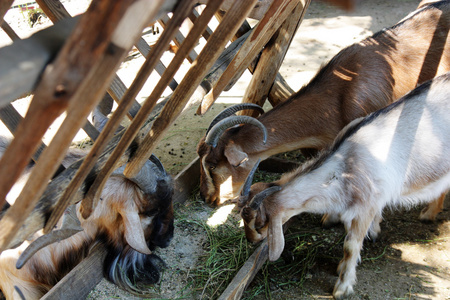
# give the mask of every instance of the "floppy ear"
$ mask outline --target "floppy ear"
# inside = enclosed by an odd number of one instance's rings
[[[281,217],[277,216],[273,217],[270,217],[268,227],[268,234],[269,258],[270,261],[276,261],[281,255],[284,248],[285,241],[284,236]]]
[[[141,253],[146,254],[151,254],[152,252],[148,247],[145,238],[139,215],[136,208],[128,207],[126,211],[122,212],[121,215],[124,221],[125,233],[125,238],[127,242],[132,248]]]
[[[248,155],[244,152],[242,151],[240,147],[238,147],[234,144],[228,144],[225,148],[225,149],[224,153],[229,162],[232,166],[237,167],[243,163],[244,162],[248,160]]]

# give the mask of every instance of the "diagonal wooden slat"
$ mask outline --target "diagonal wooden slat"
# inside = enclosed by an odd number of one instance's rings
[[[152,110],[163,91],[185,58],[195,45],[199,38],[217,9],[221,2],[220,0],[218,1],[212,1],[212,3],[208,5],[199,19],[190,32],[182,45],[181,45],[172,61],[150,96],[146,100],[138,114],[136,116],[134,120],[127,129],[119,144],[117,146],[99,175],[94,182],[86,195],[86,199],[90,201],[95,201],[100,197],[100,193],[106,180],[114,169],[117,163],[117,160],[122,156],[123,152],[127,149],[146,120],[148,115]],[[177,89],[174,93],[175,94],[180,87],[179,85]],[[190,95],[187,96],[189,100]]]
[[[4,1],[0,1],[0,23],[1,25],[4,21],[3,18],[8,10],[9,10],[12,5],[14,1],[15,0],[2,0]]]
[[[69,107],[68,115],[49,146],[42,154],[25,187],[14,204],[6,213],[0,221],[0,250],[6,249],[44,191],[47,183],[64,156],[65,150],[89,113],[102,96],[113,73],[130,48],[134,40],[138,38],[146,22],[157,13],[160,1],[120,1],[94,0],[81,19],[73,33],[59,54],[51,71],[47,68],[38,87],[26,117],[17,129],[17,136],[6,151],[0,163],[0,176],[10,177],[0,185],[0,201],[4,201],[6,194],[21,173],[36,145],[49,125],[65,108]]]
[[[118,127],[121,121],[132,104],[135,97],[145,83],[149,75],[169,44],[175,32],[187,16],[194,6],[194,1],[183,1],[176,9],[169,27],[162,34],[158,42],[149,54],[147,58],[130,87],[125,94],[118,107],[94,144],[71,183],[67,188],[54,210],[44,229],[44,232],[49,232],[59,220],[69,203],[71,197],[78,189],[96,162],[95,158],[99,156],[106,146],[108,141],[112,138]],[[95,207],[96,203],[90,198],[86,197],[82,202],[81,207],[82,214],[84,218],[88,218]]]
[[[206,97],[200,107],[200,113],[202,114],[207,111],[222,92],[233,77],[240,77],[240,76],[259,53],[280,26],[298,3],[298,0],[274,0],[271,6],[265,15],[258,24],[244,44],[234,59],[230,64],[221,77],[216,85]]]
[[[284,59],[285,55],[296,32],[310,3],[310,0],[301,0],[296,7],[280,27],[273,37],[264,48],[262,52],[257,65],[250,82],[245,91],[242,101],[244,103],[254,103],[259,105],[262,107],[272,87],[279,69]],[[249,115],[257,117],[254,111],[242,111],[242,115]]]
[[[15,32],[10,26],[7,22],[3,21],[4,22],[1,22],[0,26],[11,39],[12,40],[18,40],[20,39],[18,35]]]
[[[193,93],[201,82],[208,71],[220,55],[228,42],[231,39],[246,17],[248,13],[253,7],[256,1],[236,1],[226,14],[216,30],[210,38],[200,54],[187,73],[167,104],[165,106],[161,114],[155,121],[148,135],[145,137],[137,151],[135,157],[127,164],[124,174],[128,177],[135,176],[142,167],[145,162],[145,158],[152,150],[160,140],[163,134],[167,131],[168,127],[179,115]]]

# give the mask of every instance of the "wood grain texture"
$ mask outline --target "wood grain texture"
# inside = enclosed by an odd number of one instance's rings
[[[220,55],[228,42],[233,36],[244,20],[256,1],[236,1],[232,8],[228,11],[219,25],[183,79],[162,111],[160,116],[155,121],[149,133],[142,142],[134,157],[126,167],[124,174],[127,176],[134,176],[142,167],[145,162],[144,157],[150,153],[160,140],[170,124],[176,119],[209,70]]]
[[[274,0],[271,6],[264,17],[259,22],[245,42],[236,56],[222,75],[219,81],[205,98],[200,108],[200,112],[203,114],[207,111],[233,78],[240,77],[248,66],[256,57],[281,25],[297,4],[299,0]]]
[[[262,107],[269,94],[288,49],[295,34],[311,1],[309,0],[301,0],[277,31],[272,38],[264,48],[262,52],[257,65],[250,82],[245,91],[242,101],[244,103],[252,103],[257,104]],[[239,113],[242,115],[249,115],[257,118],[258,114],[254,111],[246,110]]]

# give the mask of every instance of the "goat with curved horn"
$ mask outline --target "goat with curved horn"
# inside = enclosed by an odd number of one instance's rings
[[[332,142],[340,130],[353,120],[368,114],[392,103],[423,82],[450,71],[450,3],[446,1],[439,1],[417,10],[394,25],[343,49],[321,68],[308,84],[302,87],[288,99],[257,118],[269,131],[266,145],[261,142],[258,128],[247,124],[225,131],[220,139],[220,143],[214,147],[205,143],[204,137],[198,142],[197,150],[201,163],[200,195],[210,205],[217,205],[238,197],[249,172],[258,159],[264,160],[276,154],[299,149],[323,150]],[[434,45],[440,45],[442,51],[430,51]],[[421,214],[426,219],[433,219],[434,214]]]
[[[259,128],[263,133],[263,143],[265,144],[267,140],[267,130],[265,126],[259,121],[255,118],[248,116],[232,116],[234,117],[229,117],[220,121],[212,127],[208,134],[207,134],[205,142],[209,145],[213,147],[213,148],[217,146],[218,141],[225,130],[226,130],[236,125],[243,124],[248,124],[253,125]]]
[[[88,219],[81,218],[81,202],[69,208],[64,215],[61,227],[39,238],[30,244],[27,240],[17,248],[4,251],[0,254],[0,289],[7,299],[14,299],[20,290],[26,299],[38,299],[62,278],[83,259],[87,256],[91,247],[99,242],[104,244],[107,252],[103,265],[105,277],[121,288],[133,294],[145,295],[148,291],[146,286],[158,282],[164,262],[152,252],[158,247],[163,248],[168,246],[173,236],[174,226],[173,205],[172,201],[173,193],[172,179],[158,159],[153,154],[136,177],[130,178],[123,176],[123,167],[115,171],[106,182],[101,194],[99,202]],[[86,151],[78,149],[69,149],[62,164],[70,165],[86,156]],[[7,148],[8,142],[2,143],[6,137],[0,137],[0,154],[3,147]],[[19,181],[25,185],[25,180]]]
[[[212,121],[209,126],[206,132],[206,134],[208,134],[212,127],[220,121],[235,114],[236,112],[248,109],[252,109],[257,111],[261,114],[262,114],[264,113],[264,109],[260,106],[256,104],[250,103],[240,103],[242,104],[237,104],[229,107],[224,110],[217,115]]]

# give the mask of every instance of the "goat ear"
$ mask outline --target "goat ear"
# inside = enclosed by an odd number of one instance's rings
[[[143,230],[138,213],[135,209],[130,209],[121,214],[124,221],[125,233],[125,238],[127,242],[132,248],[141,253],[146,254],[151,254],[152,252],[148,247],[145,239]]]
[[[240,148],[233,144],[230,144],[225,147],[225,149],[224,153],[229,162],[232,166],[237,167],[241,165],[243,163],[248,160],[248,156],[247,153],[243,152]]]
[[[284,248],[285,243],[283,229],[281,217],[277,216],[269,218],[268,230],[268,234],[269,258],[270,261],[276,261],[281,255]]]

